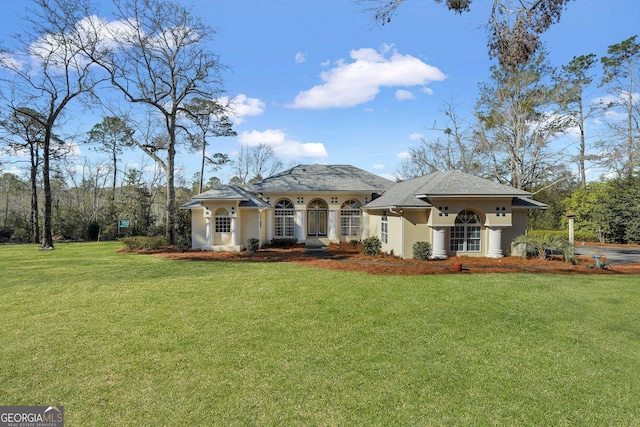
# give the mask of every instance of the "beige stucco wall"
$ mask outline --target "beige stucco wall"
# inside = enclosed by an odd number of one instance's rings
[[[447,198],[433,199],[433,213],[430,218],[429,225],[434,226],[454,226],[457,215],[461,212],[466,209],[472,210],[479,214],[484,226],[511,226],[512,220],[511,197],[507,198],[485,198],[451,199]]]
[[[257,209],[253,208],[245,208],[247,209],[240,208],[238,217],[239,225],[238,243],[245,248],[247,247],[247,240],[250,238],[256,238],[260,240],[261,244],[265,242],[264,229],[265,221],[265,211],[261,212]]]
[[[404,241],[403,246],[403,258],[413,258],[413,245],[418,241],[431,243],[431,228],[427,225],[428,219],[428,210],[405,210],[403,213]]]
[[[513,226],[503,230],[503,251],[505,255],[520,256],[519,252],[514,252],[511,243],[517,237],[526,233],[527,229],[527,219],[528,217],[526,209],[518,209],[513,212]]]
[[[203,215],[203,211],[203,209],[201,208],[191,210],[192,224],[192,249],[199,249],[205,245],[206,241],[206,221]]]

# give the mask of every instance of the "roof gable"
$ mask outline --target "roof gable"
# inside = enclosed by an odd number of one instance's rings
[[[382,192],[392,187],[394,182],[350,165],[324,165],[315,164],[311,165],[299,165],[248,186],[250,190],[258,193],[279,192],[330,191]]]
[[[512,196],[518,196],[529,197],[531,193],[469,174],[457,171],[439,171],[420,177],[416,178],[410,181],[415,181],[416,190],[415,195],[423,195],[427,197],[438,196],[499,196],[503,197]]]
[[[182,209],[188,209],[208,200],[225,201],[238,201],[240,207],[255,207],[262,208],[271,207],[268,203],[264,201],[257,196],[242,188],[234,185],[223,185],[221,186],[207,191],[192,197],[191,202],[181,206]]]

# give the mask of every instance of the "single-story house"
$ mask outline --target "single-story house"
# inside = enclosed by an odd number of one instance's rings
[[[313,165],[297,166],[243,188],[231,185],[225,185],[195,196],[180,208],[192,210],[192,248],[219,251],[241,251],[249,238],[256,238],[262,244],[281,238],[293,238],[308,245],[326,245],[331,242],[345,242],[376,236],[382,241],[382,251],[411,259],[414,242],[423,241],[431,243],[433,256],[441,258],[457,255],[499,257],[512,253],[511,242],[517,236],[525,233],[528,209],[545,209],[546,205],[533,200],[531,193],[457,171],[437,172],[407,181],[397,183],[349,165]]]

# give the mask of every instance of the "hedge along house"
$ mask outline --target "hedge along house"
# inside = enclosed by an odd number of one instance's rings
[[[530,193],[455,171],[439,172],[396,184],[379,176],[348,165],[300,165],[244,188],[228,185],[194,196],[191,201],[180,208],[192,211],[192,248],[219,251],[240,251],[249,238],[256,238],[262,244],[283,238],[293,238],[308,245],[326,245],[330,242],[358,240],[376,236],[382,241],[382,250],[404,258],[411,258],[413,244],[419,240],[431,243],[434,257],[461,255],[499,257],[511,252],[511,240],[526,231],[527,209],[547,207],[532,200]]]

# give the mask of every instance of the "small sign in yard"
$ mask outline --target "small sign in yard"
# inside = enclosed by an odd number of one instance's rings
[[[128,228],[129,226],[129,220],[119,220],[119,227],[122,228]]]

